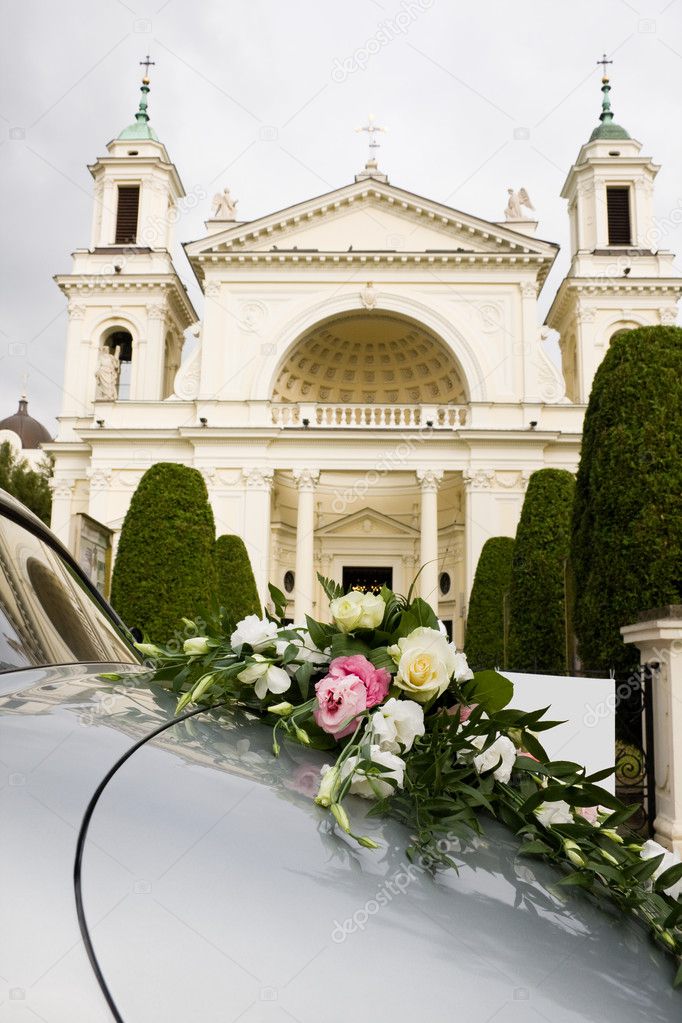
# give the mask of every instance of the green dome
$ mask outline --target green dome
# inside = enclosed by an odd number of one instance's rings
[[[612,121],[607,122],[605,121],[596,127],[591,134],[589,142],[599,139],[628,139],[632,136],[621,126]]]
[[[118,139],[123,140],[152,140],[158,142],[159,140],[153,128],[145,120],[136,120],[136,122],[128,126],[118,135]]]

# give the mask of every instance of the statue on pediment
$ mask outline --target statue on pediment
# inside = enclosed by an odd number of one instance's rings
[[[238,201],[232,199],[229,188],[224,188],[222,192],[216,193],[213,199],[213,207],[212,218],[216,220],[234,221],[236,218],[236,209]]]
[[[535,211],[526,189],[522,188],[517,191],[511,188],[507,188],[508,200],[505,210],[505,219],[508,221],[521,221],[529,219],[528,216],[524,215],[523,208],[533,211]]]

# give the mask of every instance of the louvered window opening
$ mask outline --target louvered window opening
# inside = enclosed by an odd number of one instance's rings
[[[117,217],[115,239],[115,244],[135,244],[137,239],[137,230],[140,188],[136,186],[119,186],[118,191]]]
[[[630,245],[632,241],[631,235],[629,187],[607,187],[607,209],[609,245]]]

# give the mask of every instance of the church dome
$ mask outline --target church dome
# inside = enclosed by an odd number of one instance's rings
[[[19,401],[19,406],[16,413],[0,421],[0,431],[7,430],[19,435],[23,449],[37,449],[42,442],[50,442],[52,438],[45,426],[28,414],[28,404],[26,399],[22,397]]]
[[[274,388],[273,400],[277,402],[370,403],[389,404],[400,402],[419,404],[430,403],[466,402],[466,387],[457,363],[443,342],[418,323],[397,316],[374,311],[366,314],[356,313],[332,318],[310,329],[294,347],[283,365]]]

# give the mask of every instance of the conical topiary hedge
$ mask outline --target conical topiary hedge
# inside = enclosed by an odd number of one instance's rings
[[[637,649],[623,644],[619,628],[635,621],[639,612],[682,601],[682,328],[661,326],[641,328],[616,336],[595,375],[585,420],[573,518],[571,552],[576,587],[575,620],[579,654],[585,667],[593,671],[629,670],[638,663]]]
[[[128,627],[140,629],[150,640],[160,643],[170,642],[177,630],[182,630],[181,618],[203,617],[215,602],[216,579],[213,556],[215,532],[214,520],[203,478],[197,470],[177,463],[157,463],[144,474],[134,494],[123,525],[112,580],[112,604]]]
[[[504,632],[504,601],[510,585],[512,559],[515,542],[513,538],[501,536],[488,539],[482,549],[476,569],[469,605],[464,648],[470,665],[475,669],[505,667]]]
[[[238,535],[223,534],[215,540],[214,556],[217,581],[217,601],[231,622],[236,623],[248,615],[253,614],[262,615],[262,610],[250,561],[244,542]]]
[[[567,629],[566,580],[575,479],[567,470],[547,468],[534,472],[530,478],[518,527],[512,563],[509,606],[510,613],[508,665],[511,670],[563,675],[569,670],[569,639]]]

